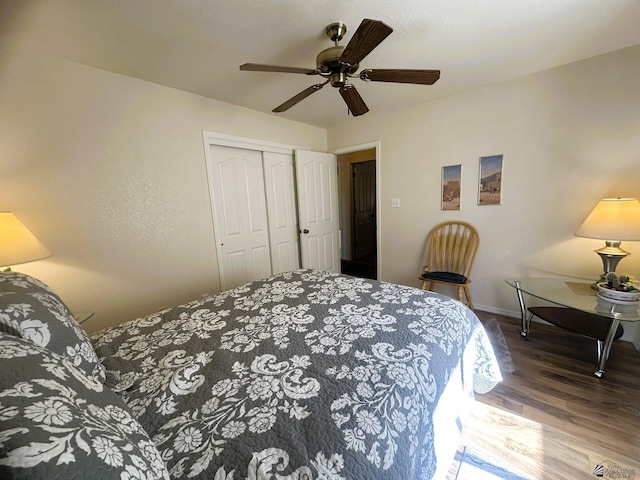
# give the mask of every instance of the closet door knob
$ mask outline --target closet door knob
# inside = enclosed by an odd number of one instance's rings
[[[300,233],[308,234],[309,232],[309,230],[307,229],[303,229],[305,230],[301,230]]]

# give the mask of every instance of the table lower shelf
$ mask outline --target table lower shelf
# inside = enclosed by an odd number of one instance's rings
[[[613,341],[623,335],[623,329],[618,319],[605,317],[599,315],[564,307],[532,307],[526,308],[520,294],[523,328],[521,334],[524,338],[528,335],[530,326],[531,317],[536,316],[561,328],[587,336],[596,340],[597,352],[596,368],[594,375],[600,379],[604,374],[606,364]],[[530,313],[528,318],[524,315],[527,309]]]
[[[563,307],[529,307],[527,310],[535,316],[552,324],[562,328],[603,342],[605,341],[611,325],[611,319],[598,315]],[[619,325],[614,336],[614,340],[620,338],[624,332],[622,325]]]

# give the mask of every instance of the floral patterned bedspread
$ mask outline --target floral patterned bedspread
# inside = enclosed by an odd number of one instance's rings
[[[312,270],[301,270],[278,275],[93,334],[96,350],[107,371],[107,384],[120,394],[153,439],[168,466],[172,478],[241,479],[430,479],[436,467],[432,414],[445,385],[462,361],[463,380],[485,391],[502,379],[490,343],[476,316],[462,304],[447,297],[404,286]]]

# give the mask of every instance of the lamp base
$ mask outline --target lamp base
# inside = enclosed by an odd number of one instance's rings
[[[606,276],[608,273],[615,272],[617,265],[621,259],[631,254],[630,253],[620,248],[621,241],[610,241],[605,241],[606,245],[600,249],[593,251],[600,256],[603,264],[603,272],[600,277],[591,287],[597,290],[597,283],[606,282]]]

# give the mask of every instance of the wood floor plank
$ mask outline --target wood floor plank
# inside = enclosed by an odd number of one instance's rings
[[[628,478],[640,478],[640,356],[629,342],[614,342],[604,378],[595,378],[595,341],[550,325],[535,323],[527,339],[521,337],[519,319],[476,311],[482,322],[494,317],[498,320],[511,354],[515,372],[503,373],[504,381],[488,393],[478,396],[463,433],[464,445],[480,454],[484,458],[528,478],[539,480],[564,480],[596,478],[593,474],[593,467],[606,461],[611,470],[604,475],[626,474]]]

